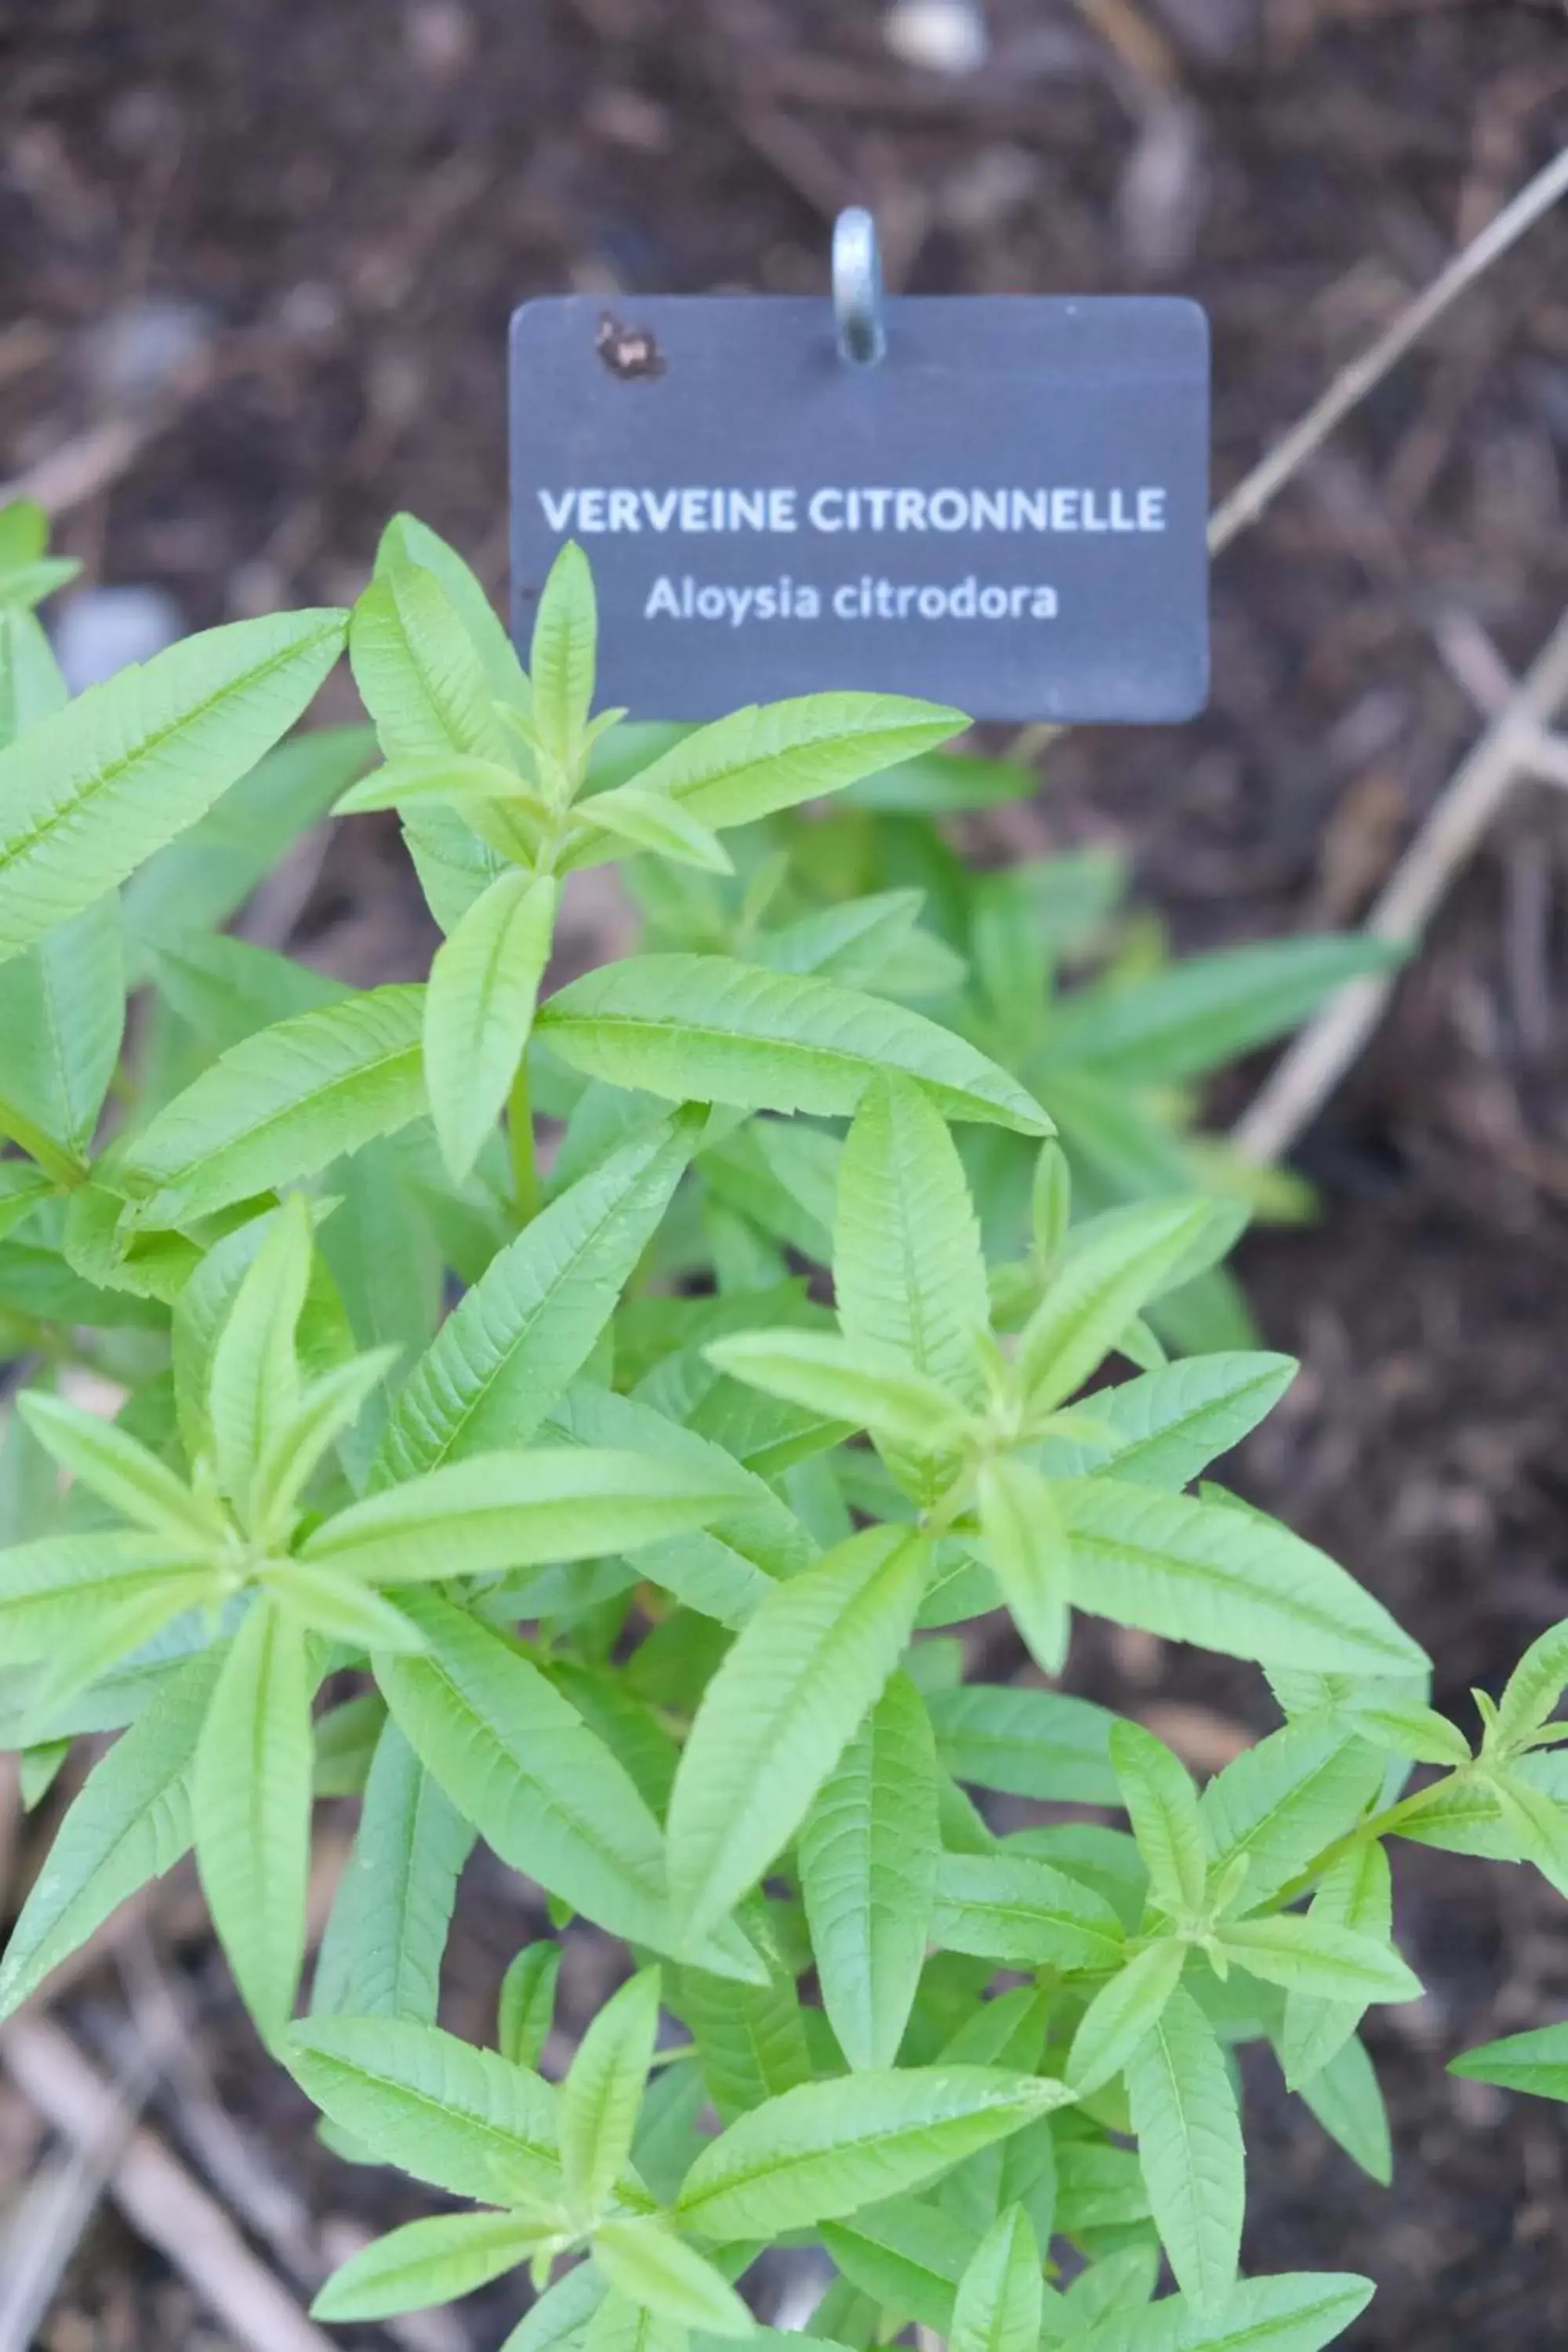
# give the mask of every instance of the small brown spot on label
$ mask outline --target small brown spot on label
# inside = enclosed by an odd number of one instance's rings
[[[651,331],[623,323],[607,313],[602,315],[595,338],[595,350],[604,365],[614,376],[626,381],[658,378],[666,373],[667,362]]]

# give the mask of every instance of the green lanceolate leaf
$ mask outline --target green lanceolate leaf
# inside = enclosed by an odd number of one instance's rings
[[[1071,1578],[1069,1548],[1049,1483],[1017,1457],[1001,1455],[983,1464],[975,1493],[986,1556],[1004,1600],[1037,1664],[1047,1674],[1060,1673],[1069,1640]]]
[[[225,1661],[197,1745],[193,1788],[195,1842],[203,1888],[237,1982],[263,2036],[272,2041],[283,2031],[292,2007],[305,1948],[312,1757],[310,1723],[312,1686],[303,1633],[274,1606],[259,1599],[247,1613]]]
[[[899,697],[835,692],[747,709],[694,731],[637,777],[639,791],[664,795],[710,830],[745,824],[807,799],[826,795],[948,740],[968,723],[961,712]]]
[[[437,953],[432,966],[425,1012],[424,1066],[426,1091],[448,1173],[457,1184],[466,1181],[505,1100],[532,1025],[538,990],[551,951],[559,893],[554,879],[512,869],[497,879],[469,908]]]
[[[594,1076],[671,1098],[722,1102],[748,1109],[851,1113],[874,1076],[891,1068],[918,1078],[945,1116],[1041,1134],[1050,1131],[1047,1116],[1016,1082],[962,1040],[919,1015],[821,979],[780,973],[717,956],[639,956],[590,973],[551,998],[539,1013],[539,1032],[564,1061]]]
[[[568,541],[555,560],[540,599],[533,632],[530,664],[536,738],[547,757],[566,778],[574,782],[594,693],[597,649],[597,607],[592,574],[585,556],[575,543]]]
[[[1098,1969],[1119,1967],[1124,1958],[1124,1933],[1115,1913],[1100,1895],[1044,1862],[1008,1854],[977,1855],[947,1853],[938,1864],[932,1938],[945,1949],[967,1952],[1013,1966]]]
[[[724,2339],[750,2337],[756,2326],[746,2305],[719,2271],[658,2218],[648,2216],[607,2221],[595,2231],[593,2242],[594,2259],[614,2289],[644,2309],[679,2326],[694,2328]]]
[[[0,965],[0,1036],[5,1040],[4,1067],[0,1074],[0,1130],[27,1149],[29,1135],[48,1139],[66,1161],[83,1166],[120,1054],[126,1009],[120,908],[111,895],[58,925],[29,950]]]
[[[1004,2210],[980,2243],[960,2280],[949,2339],[950,2352],[1037,2352],[1044,2299],[1040,2252],[1027,2217],[1020,2204]]]
[[[440,1969],[459,1874],[474,1843],[473,1831],[393,1721],[385,1723],[377,1740],[353,1849],[322,1939],[310,2006],[318,2013],[404,2017],[433,2024],[438,2005]],[[538,2053],[510,2050],[505,2053],[531,2063]]]
[[[1098,1477],[1057,1481],[1055,1493],[1071,1546],[1074,1605],[1096,1614],[1228,1654],[1290,1665],[1373,1674],[1407,1672],[1426,1664],[1424,1654],[1374,1599],[1322,1552],[1262,1516]]]
[[[1004,1685],[973,1685],[931,1691],[927,1700],[942,1764],[956,1780],[1005,1793],[1050,1801],[1116,1806],[1121,1801],[1110,1757],[1110,1735],[1115,1719],[1108,1711],[1080,1698],[1058,1692]]]
[[[1043,1057],[1047,1068],[1087,1067],[1126,1087],[1174,1082],[1200,1075],[1294,1027],[1330,992],[1352,980],[1385,970],[1399,960],[1400,949],[1363,936],[1309,938],[1234,949],[1188,962],[1148,981],[1089,992],[1055,1014]]]
[[[600,861],[605,849],[602,837],[661,855],[702,870],[722,874],[733,872],[732,862],[717,835],[667,795],[632,783],[595,794],[580,804],[578,814],[593,828],[564,862],[568,867]]]
[[[699,1938],[752,1885],[798,1827],[817,1791],[885,1684],[910,1636],[930,1556],[922,1538],[892,1527],[853,1537],[764,1599],[708,1685],[678,1771],[669,1812],[669,1885],[676,1916],[687,1937]]]
[[[1393,1939],[1392,1877],[1386,1853],[1379,1843],[1369,1840],[1353,1847],[1324,1872],[1309,1915],[1321,1924],[1348,1927],[1385,1946]],[[1288,1994],[1279,2052],[1289,2087],[1298,2090],[1325,2067],[1352,2036],[1365,2009],[1363,2001],[1327,2000],[1294,1990]]]
[[[668,1538],[743,1507],[751,1496],[741,1475],[727,1475],[716,1450],[695,1468],[685,1461],[604,1449],[557,1447],[480,1456],[432,1472],[352,1505],[305,1539],[300,1557],[372,1582],[393,1585],[542,1565],[548,1561],[605,1557]]]
[[[283,1208],[241,1283],[212,1352],[206,1405],[219,1483],[249,1524],[258,1467],[272,1441],[299,1402],[295,1337],[310,1282],[313,1233],[308,1205],[297,1195]]]
[[[378,1678],[398,1726],[455,1803],[499,1855],[612,1933],[658,1950],[671,1947],[663,1840],[658,1825],[622,1766],[564,1698],[508,1642],[449,1603],[430,1594],[409,1591],[401,1600],[428,1643],[426,1656],[379,1660]],[[710,1936],[698,1958],[711,1972],[763,1982],[763,1965],[737,1933]]]
[[[720,2242],[756,2235],[773,2237],[919,2188],[953,2164],[1050,2110],[1068,2095],[1059,2082],[985,2068],[959,2066],[868,2073],[795,2089],[742,2117],[703,2152],[689,2174],[676,2209],[681,2225]]]
[[[1552,1715],[1568,1684],[1568,1619],[1550,1629],[1532,1643],[1510,1678],[1499,1704],[1497,1720],[1490,1745],[1492,1751],[1506,1754],[1523,1746]]]
[[[721,1371],[765,1392],[855,1426],[867,1427],[905,1446],[937,1447],[962,1429],[966,1415],[962,1402],[893,1351],[869,1343],[847,1341],[829,1333],[787,1328],[736,1335],[710,1343],[705,1354]]]
[[[1353,2034],[1300,2087],[1302,2100],[1324,2129],[1373,2180],[1385,2187],[1392,2183],[1394,2161],[1388,2115],[1372,2061],[1361,2042]]]
[[[1224,1957],[1266,1981],[1325,1999],[1397,2003],[1420,1998],[1421,1984],[1396,1952],[1369,1935],[1291,1913],[1225,1924],[1216,1931],[1215,1941]]]
[[[825,1780],[800,1828],[798,1847],[801,1884],[825,2006],[846,2057],[858,2070],[888,2067],[894,2063],[914,1999],[929,1934],[939,1846],[937,1769],[933,1738],[922,1699],[906,1675],[895,1674]]]
[[[982,1385],[976,1338],[990,1327],[987,1286],[978,1226],[963,1171],[943,1119],[918,1084],[910,1079],[879,1079],[867,1090],[849,1131],[839,1170],[833,1244],[835,1288],[841,1326],[849,1344],[889,1349],[966,1406],[979,1403]],[[917,1501],[933,1504],[952,1479],[927,1444],[917,1447],[906,1465]]]
[[[184,1223],[258,1192],[299,1181],[420,1116],[425,1107],[420,1041],[425,998],[423,987],[394,984],[278,1024],[233,1047],[153,1119],[124,1157],[120,1175],[135,1197],[136,1221],[149,1224]]]
[[[0,1968],[0,2018],[9,2014],[132,1893],[173,1866],[191,1843],[190,1766],[221,1662],[214,1654],[191,1659],[147,1706],[135,1723],[97,1763],[64,1819],[7,1943]]]
[[[455,751],[510,765],[507,733],[494,709],[483,661],[442,583],[389,533],[378,556],[376,576],[356,604],[350,626],[349,649],[354,679],[387,760],[430,760]]]
[[[505,2192],[545,2203],[558,2200],[563,2187],[557,2147],[555,2093],[538,2075],[427,2024],[389,2018],[315,2017],[289,2028],[280,2053],[308,2095],[334,2125],[388,2161],[448,2192],[488,2201]]]
[[[1237,1909],[1249,1912],[1268,1903],[1358,1822],[1378,1798],[1386,1771],[1386,1760],[1369,1742],[1345,1738],[1342,1724],[1301,1722],[1286,1727],[1237,1757],[1209,1782],[1202,1801],[1203,1823],[1216,1877],[1245,1856],[1246,1872]]]
[[[486,1449],[525,1443],[583,1367],[608,1321],[623,1287],[660,1222],[699,1139],[700,1118],[691,1115],[639,1134],[552,1202],[492,1263],[450,1316],[397,1396],[375,1465],[374,1484],[385,1485]]]
[[[1065,2077],[1079,2096],[1088,2096],[1126,2066],[1158,2023],[1180,1982],[1186,1956],[1184,1947],[1171,1937],[1149,1945],[1103,1986],[1089,2004],[1073,2038]]]
[[[739,1919],[768,1967],[768,1982],[763,1986],[740,1985],[689,1968],[679,1970],[676,2007],[696,2042],[700,2063],[700,2090],[706,2090],[723,2123],[812,2078],[814,2072],[803,2011],[794,1977],[777,1949],[766,1906],[757,1901],[742,1906]]]
[[[589,2319],[583,2335],[583,2352],[689,2352],[689,2333],[683,2326],[641,2305],[615,2287],[609,2287]]]
[[[369,2321],[444,2305],[468,2294],[526,2262],[547,2233],[547,2225],[511,2212],[486,2211],[433,2216],[406,2225],[374,2242],[337,2270],[311,2304],[312,2316],[331,2322]]]
[[[1178,2282],[1200,2315],[1217,2315],[1235,2283],[1244,2209],[1244,2160],[1237,2101],[1221,2046],[1192,1996],[1177,1989],[1125,2067],[1131,2119],[1154,2219]]]
[[[1032,1408],[1047,1412],[1079,1390],[1117,1344],[1131,1320],[1158,1292],[1208,1220],[1208,1203],[1177,1200],[1126,1210],[1104,1218],[1065,1259],[1017,1342],[1017,1365]]]
[[[1141,1726],[1124,1721],[1116,1724],[1110,1735],[1110,1756],[1142,1857],[1149,1872],[1151,1900],[1169,1917],[1181,1920],[1202,1916],[1209,1864],[1197,1793],[1185,1769],[1171,1750]]]
[[[237,623],[189,639],[84,694],[0,752],[0,958],[14,955],[64,920],[100,900],[146,858],[200,818],[299,717],[337,657],[343,641],[343,615],[335,612],[310,612]]]
[[[1184,1486],[1260,1422],[1287,1390],[1298,1369],[1293,1359],[1281,1356],[1237,1351],[1187,1358],[1119,1386],[1095,1391],[1090,1411],[1116,1437],[1115,1450],[1052,1438],[1041,1451],[1042,1461],[1055,1473],[1104,1469],[1118,1481],[1173,1490]]]
[[[545,1938],[525,1946],[509,1965],[502,1981],[498,2005],[497,2045],[503,2055],[521,2066],[536,2067],[553,2021],[556,1989],[563,1958],[562,1947]]]
[[[952,2326],[957,2288],[979,2245],[977,2233],[933,2200],[907,2196],[879,2200],[850,2219],[821,2224],[822,2242],[844,2277],[877,2305],[909,2315],[921,2326],[945,2335]]]
[[[600,2009],[585,2032],[569,2071],[560,2102],[559,2134],[567,2199],[574,2212],[586,2221],[599,2215],[629,2157],[658,2028],[661,1983],[658,1969],[648,1969],[633,1978]]]
[[[1463,2077],[1561,2101],[1568,2101],[1568,2024],[1560,2024],[1509,2037],[1468,2053],[1452,2062],[1449,2071]]]
[[[85,1622],[99,1624],[168,1593],[184,1591],[190,1606],[210,1598],[210,1580],[190,1544],[132,1530],[109,1529],[84,1534],[45,1537],[0,1551],[0,1627],[7,1665],[68,1662],[79,1652]]]
[[[120,1512],[171,1546],[174,1557],[199,1559],[221,1538],[221,1521],[160,1461],[124,1430],[64,1400],[37,1390],[21,1393],[17,1407],[34,1435],[70,1475]]]

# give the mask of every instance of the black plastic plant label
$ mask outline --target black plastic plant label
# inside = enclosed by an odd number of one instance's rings
[[[874,365],[854,365],[840,353],[827,299],[658,297],[610,310],[592,297],[537,300],[513,317],[510,383],[514,629],[525,657],[537,599],[555,552],[574,538],[593,561],[601,606],[601,698],[643,719],[704,720],[745,703],[837,688],[919,694],[995,720],[1153,721],[1191,718],[1206,698],[1209,382],[1207,320],[1194,303],[1169,298],[902,298],[889,304],[887,350]]]

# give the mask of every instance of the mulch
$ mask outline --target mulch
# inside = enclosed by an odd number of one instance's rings
[[[874,9],[801,0],[0,0],[0,472],[50,481],[89,581],[156,584],[193,625],[357,591],[386,514],[410,507],[464,547],[499,593],[505,563],[502,345],[509,310],[532,292],[822,289],[831,217],[845,201],[876,205],[894,286],[925,291],[1184,289],[1209,306],[1216,341],[1215,487],[1226,488],[1393,311],[1568,134],[1568,56],[1554,0],[991,0],[989,59],[958,81],[892,62]],[[1239,1481],[1376,1588],[1439,1661],[1438,1701],[1460,1712],[1568,1602],[1568,1513],[1560,1360],[1568,1316],[1568,952],[1562,916],[1568,814],[1549,786],[1525,785],[1483,847],[1368,1054],[1298,1155],[1325,1202],[1317,1227],[1249,1239],[1240,1261],[1267,1335],[1305,1367],[1286,1409],[1245,1453]],[[1364,406],[1216,574],[1214,705],[1183,730],[1080,730],[1050,752],[1038,798],[995,837],[1013,855],[1110,840],[1131,857],[1142,894],[1184,947],[1355,920],[1478,728],[1433,641],[1445,611],[1468,613],[1522,666],[1568,600],[1568,225],[1539,226]],[[1373,2028],[1399,2159],[1394,2191],[1373,2191],[1260,2069],[1249,2077],[1251,2265],[1363,2268],[1380,2282],[1354,2352],[1533,2352],[1568,2331],[1563,2111],[1453,2082],[1444,2060],[1490,2035],[1564,2014],[1568,1963],[1561,1906],[1527,1873],[1404,1849],[1397,1871],[1401,1927],[1429,1997]],[[201,2053],[259,2152],[322,2212],[379,2224],[411,2210],[397,2190],[326,2159],[238,2018],[196,1919],[186,1912],[162,1947],[193,2001]],[[40,2343],[50,2352],[229,2341],[105,2207],[83,2239]],[[428,942],[399,861],[359,832],[332,848],[300,916],[302,935],[356,982],[420,970]],[[1173,1651],[1144,1657],[1089,1643],[1079,1670],[1088,1687],[1213,1727],[1265,1723],[1253,1678]],[[467,1888],[452,1961],[454,2014],[473,2031],[521,1924],[514,1895],[481,1874]],[[35,2123],[0,2092],[0,2178],[24,2179],[44,2146]],[[121,1998],[105,1972],[79,1985],[65,2011],[89,2042]],[[573,2014],[585,2014],[605,1962],[590,1945],[574,1960]],[[1237,1111],[1257,1070],[1227,1076],[1215,1115]],[[498,2340],[494,2302],[449,2342]]]

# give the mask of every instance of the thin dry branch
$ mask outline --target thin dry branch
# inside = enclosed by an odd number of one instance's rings
[[[239,2344],[255,2352],[332,2352],[331,2345],[247,2245],[228,2217],[152,2131],[137,2127],[126,2141],[108,2181],[109,2191],[133,2228],[179,2271]],[[18,2017],[0,2033],[0,2059],[20,2090],[54,2128],[80,2149],[101,2145],[119,2125],[118,2095],[63,2030],[41,2017]]]
[[[1445,788],[1378,899],[1365,926],[1370,936],[1403,943],[1417,940],[1455,875],[1468,857],[1521,773],[1535,771],[1556,740],[1545,732],[1568,693],[1568,616],[1565,613],[1526,676]],[[1351,982],[1328,1003],[1286,1053],[1231,1135],[1235,1148],[1258,1164],[1277,1160],[1303,1131],[1355,1059],[1387,1001],[1393,979],[1379,976]]]
[[[1218,552],[1255,521],[1339,425],[1389,373],[1428,329],[1531,226],[1568,192],[1568,150],[1562,150],[1438,274],[1426,289],[1405,306],[1367,350],[1345,367],[1304,416],[1216,508],[1208,527],[1211,551]]]

